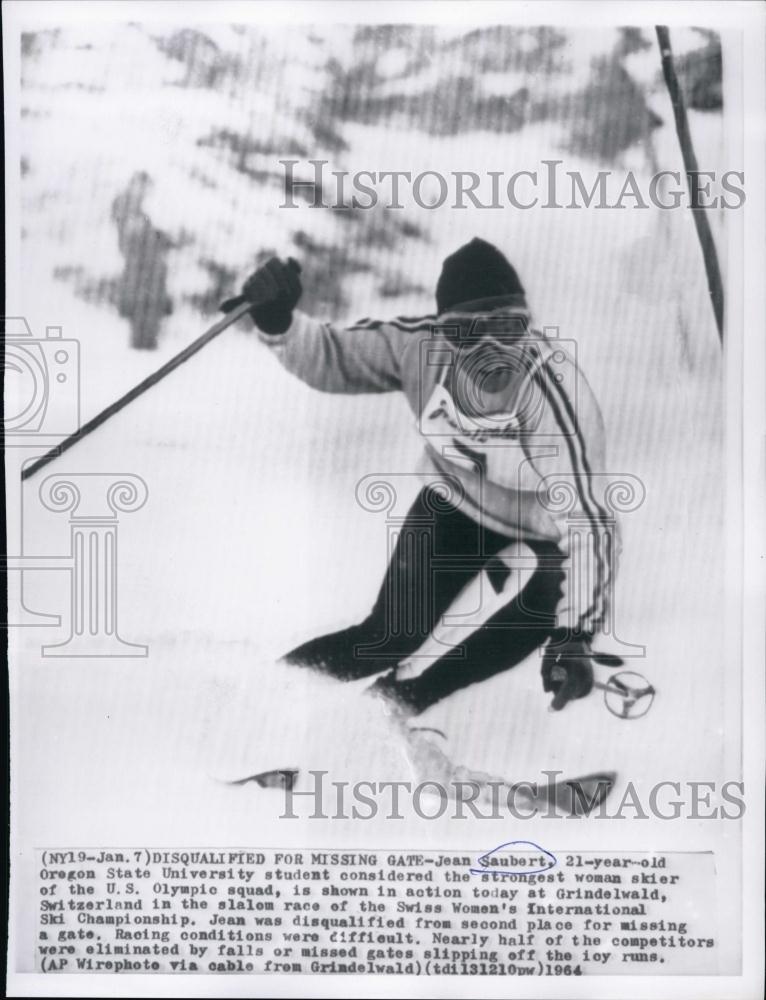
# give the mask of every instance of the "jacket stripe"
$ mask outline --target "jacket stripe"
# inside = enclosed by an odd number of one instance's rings
[[[580,615],[578,621],[581,624],[597,611],[603,586],[604,570],[598,543],[600,535],[597,518],[594,514],[582,483],[588,484],[588,473],[584,472],[585,463],[581,464],[575,446],[575,440],[584,459],[584,444],[577,424],[574,420],[571,429],[567,429],[567,423],[557,402],[549,391],[552,386],[559,396],[563,396],[563,390],[551,375],[546,363],[532,375],[539,384],[550,404],[556,422],[561,429],[569,455],[575,478],[582,507],[585,512],[594,535],[594,543],[593,548],[596,565],[596,579],[594,583],[592,602],[585,612]],[[568,416],[572,414],[571,408],[567,408]],[[573,588],[577,581],[571,580]],[[543,371],[547,377],[543,379]]]
[[[606,609],[606,594],[607,588],[611,583],[611,534],[607,528],[608,516],[604,509],[597,501],[592,488],[592,472],[587,456],[585,441],[581,433],[572,404],[562,385],[555,380],[546,366],[551,381],[561,399],[574,430],[580,449],[585,478],[585,482],[590,501],[597,512],[597,519],[602,530],[596,537],[594,548],[602,568],[601,601],[602,605],[599,616],[599,623],[603,619]],[[606,561],[600,555],[600,540],[603,534],[606,540]],[[595,601],[593,609],[595,612]]]
[[[363,329],[378,329],[385,326],[388,327],[392,326],[400,330],[407,332],[415,332],[419,330],[431,328],[435,323],[438,318],[434,315],[429,315],[416,319],[410,319],[398,318],[386,321],[379,321],[366,318],[358,321],[348,328],[352,330]]]

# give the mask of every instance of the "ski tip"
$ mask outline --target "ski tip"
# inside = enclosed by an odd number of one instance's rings
[[[243,786],[252,782],[263,788],[283,788],[289,790],[293,789],[299,773],[299,768],[283,768],[253,774],[237,779],[216,779],[222,784],[230,786]]]
[[[614,787],[617,777],[616,772],[607,771],[594,773],[575,779],[567,780],[564,784],[568,791],[568,804],[563,801],[564,795],[559,805],[568,805],[570,814],[576,816],[587,816],[602,804]]]

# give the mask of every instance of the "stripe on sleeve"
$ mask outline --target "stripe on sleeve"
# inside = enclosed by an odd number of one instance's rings
[[[590,618],[591,622],[598,621],[597,612],[605,584],[605,572],[599,541],[601,534],[600,527],[603,523],[604,513],[594,499],[590,487],[590,471],[587,461],[584,443],[570,403],[562,388],[556,381],[546,363],[534,371],[533,375],[548,399],[555,420],[562,432],[570,459],[581,505],[588,519],[594,538],[593,550],[596,566],[596,570],[592,601],[589,607],[577,618],[580,624]],[[559,401],[549,392],[550,388],[554,389]],[[568,428],[567,417],[572,423]],[[576,581],[571,581],[573,587]]]
[[[594,510],[597,523],[602,530],[596,534],[594,542],[594,549],[600,561],[603,575],[601,589],[602,605],[598,619],[600,622],[605,617],[607,588],[611,583],[611,534],[608,528],[609,517],[603,507],[598,502],[593,491],[592,471],[587,456],[587,451],[585,441],[580,429],[571,401],[562,384],[558,383],[546,365],[546,370],[554,387],[560,398],[572,425],[580,450],[586,488],[590,502]],[[606,559],[601,556],[601,537],[605,537]]]

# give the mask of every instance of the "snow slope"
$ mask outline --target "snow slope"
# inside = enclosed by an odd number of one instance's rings
[[[124,638],[150,646],[146,660],[43,660],[39,644],[64,636],[69,595],[66,573],[26,573],[26,604],[65,616],[62,630],[29,629],[12,637],[25,668],[15,673],[15,768],[36,791],[16,814],[17,827],[41,843],[87,830],[90,843],[124,843],[126,824],[139,840],[211,843],[251,835],[275,818],[275,794],[223,787],[214,777],[234,761],[245,763],[279,742],[309,741],[304,757],[339,780],[412,778],[410,765],[375,704],[360,697],[359,684],[342,687],[274,667],[275,656],[308,637],[353,622],[365,614],[376,594],[386,560],[384,522],[355,503],[355,485],[364,475],[409,473],[419,449],[412,416],[398,396],[324,397],[289,378],[246,328],[231,330],[50,468],[54,471],[132,472],[147,481],[149,502],[120,521],[120,629]],[[369,251],[373,270],[344,281],[345,316],[425,311],[442,257],[475,234],[496,242],[519,267],[537,323],[576,341],[580,361],[603,407],[609,440],[609,472],[637,475],[647,490],[644,504],[624,519],[624,551],[616,597],[618,638],[646,647],[646,657],[631,663],[657,687],[655,706],[641,721],[623,722],[607,712],[599,693],[551,715],[533,660],[432,709],[422,722],[448,730],[455,761],[493,773],[534,780],[546,767],[572,774],[607,768],[638,781],[732,778],[738,761],[723,759],[722,726],[739,693],[723,637],[723,480],[722,363],[689,213],[566,211],[422,211],[414,207],[406,217],[428,237]],[[50,279],[53,267],[76,259],[96,271],[120,267],[113,235],[101,220],[114,187],[101,183],[105,172],[145,163],[143,151],[119,136],[111,109],[83,128],[103,127],[98,147],[121,152],[104,164],[81,147],[30,180],[23,285],[17,306],[37,331],[54,322],[81,342],[83,416],[92,415],[202,331],[213,319],[181,295],[203,279],[198,265],[180,251],[174,278],[180,302],[154,355],[127,352],[127,328],[106,305],[77,298],[71,285]],[[203,193],[158,142],[145,143],[171,197],[157,199],[171,229],[189,224],[210,238],[206,253],[242,274],[263,245],[295,253],[290,239],[299,230],[337,244],[344,231],[336,218],[303,205],[286,218],[269,192],[238,178],[233,188]],[[531,123],[510,137],[484,131],[440,137],[358,123],[346,126],[344,164],[351,168],[518,170],[560,154],[570,169],[595,167],[563,150],[555,127]],[[35,478],[22,489],[25,550],[62,553],[69,542],[65,520],[41,508]],[[164,107],[180,130],[195,115],[220,125],[221,94],[176,91],[169,101]],[[70,143],[70,108],[61,92],[27,138],[33,155],[46,142]],[[392,301],[379,292],[387,268],[409,275],[414,289]],[[54,189],[71,192],[71,203],[58,202],[49,217],[31,209],[35,199]],[[718,165],[720,136],[707,120],[701,160]],[[672,169],[678,160],[665,125],[656,138]],[[144,82],[165,70],[142,50]],[[648,158],[640,148],[629,153],[647,178]],[[65,243],[50,236],[57,218],[69,229]],[[312,254],[306,253],[306,294],[311,296]],[[73,226],[72,205],[84,214]]]

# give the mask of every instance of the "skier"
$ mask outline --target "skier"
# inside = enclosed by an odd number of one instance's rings
[[[124,270],[118,281],[117,304],[120,315],[129,321],[131,329],[131,347],[138,349],[155,349],[158,345],[159,330],[163,319],[172,313],[172,302],[167,290],[167,255],[174,245],[171,239],[154,225],[146,211],[144,203],[152,188],[152,180],[146,172],[139,171],[133,174],[127,186],[113,201],[111,215],[117,230],[119,250],[124,260]]]
[[[489,243],[476,238],[445,259],[436,288],[436,313],[384,322],[365,319],[345,329],[294,311],[303,291],[296,262],[271,258],[246,281],[241,295],[221,306],[226,311],[247,300],[261,337],[288,371],[319,391],[342,393],[403,391],[418,420],[425,447],[421,470],[425,483],[404,521],[376,603],[364,622],[303,644],[286,655],[287,663],[313,667],[344,681],[379,675],[372,687],[406,714],[416,715],[457,690],[515,666],[536,650],[542,651],[542,679],[555,711],[590,692],[593,684],[591,641],[605,619],[616,548],[593,487],[593,472],[604,468],[604,431],[599,406],[572,358],[532,327],[521,280],[504,255]],[[482,573],[501,604],[459,647],[446,651],[417,676],[402,677],[401,663],[418,652],[457,596]],[[513,558],[525,552],[532,569],[519,592],[505,594]],[[572,504],[565,513],[555,501],[556,484],[568,486]],[[580,515],[588,531],[570,532],[566,514]],[[588,567],[588,580],[583,584],[582,567]]]

